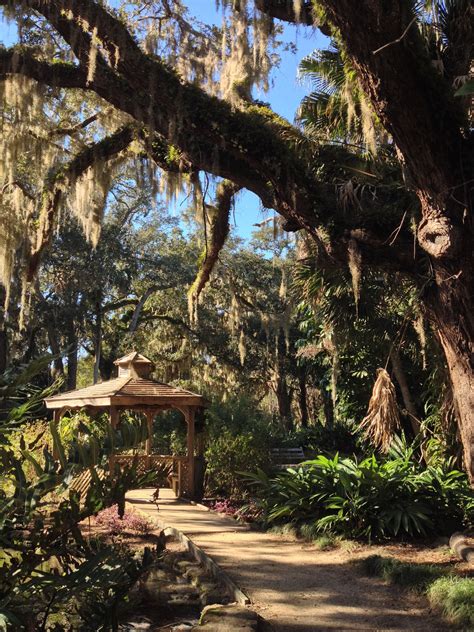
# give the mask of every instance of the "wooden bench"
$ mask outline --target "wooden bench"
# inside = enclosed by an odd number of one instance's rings
[[[285,469],[296,466],[303,461],[307,459],[301,446],[296,448],[275,448],[271,450],[271,456],[276,468],[281,469]]]

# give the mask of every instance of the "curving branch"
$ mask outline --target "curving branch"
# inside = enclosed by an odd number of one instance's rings
[[[210,242],[206,246],[203,255],[203,260],[195,280],[191,286],[188,294],[190,303],[191,310],[194,314],[199,297],[207,283],[229,234],[230,226],[230,216],[233,200],[235,195],[241,188],[237,185],[228,181],[223,181],[218,187],[216,195],[216,202],[215,206],[209,208],[213,214],[210,224]]]
[[[78,57],[79,64],[49,64],[37,61],[29,50],[4,50],[0,52],[0,78],[12,73],[19,73],[57,87],[87,89],[93,91],[115,107],[131,115],[144,130],[141,134],[150,138],[144,145],[160,167],[178,171],[205,171],[228,180],[255,193],[266,207],[272,207],[286,219],[286,229],[296,230],[303,228],[316,237],[316,228],[330,219],[339,235],[357,226],[364,227],[366,220],[357,218],[357,208],[350,216],[341,208],[333,182],[321,182],[315,176],[318,164],[350,163],[353,157],[346,149],[308,148],[297,130],[266,107],[250,104],[243,110],[236,110],[225,102],[209,95],[196,86],[185,82],[162,61],[144,53],[119,19],[93,0],[29,0],[28,5],[43,15],[58,31]],[[105,56],[100,56],[92,78],[86,67],[89,57],[90,35],[83,32],[84,23],[95,32]],[[388,233],[386,213],[370,212],[370,229],[382,242]],[[383,206],[383,190],[376,200],[366,202],[366,208]],[[396,205],[390,202],[394,225],[398,225],[401,216]],[[169,150],[170,146],[179,150],[179,158]],[[400,242],[393,249],[394,254],[400,250]]]

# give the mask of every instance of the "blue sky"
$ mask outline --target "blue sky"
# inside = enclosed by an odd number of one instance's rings
[[[289,52],[281,52],[281,62],[280,67],[274,69],[272,76],[272,86],[268,94],[255,94],[256,98],[269,102],[273,110],[292,122],[296,111],[301,100],[308,91],[308,86],[301,85],[297,79],[297,70],[299,61],[316,48],[325,46],[327,40],[321,34],[305,27],[301,27],[285,24],[282,38],[284,42],[294,44],[297,49],[296,54]],[[241,237],[248,238],[252,232],[254,224],[262,220],[263,216],[261,212],[258,198],[250,192],[242,192],[238,198],[235,211],[236,226],[234,231]],[[187,5],[191,13],[203,22],[221,24],[221,13],[216,10],[215,0],[188,0]],[[8,46],[15,38],[16,32],[15,28],[0,20],[0,42]]]

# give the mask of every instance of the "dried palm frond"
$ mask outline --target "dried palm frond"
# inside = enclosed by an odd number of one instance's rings
[[[380,367],[377,371],[377,378],[374,384],[371,398],[369,402],[368,413],[361,423],[360,428],[365,430],[365,434],[372,444],[383,452],[387,452],[390,446],[395,430],[400,427],[400,421],[395,388],[387,371]]]

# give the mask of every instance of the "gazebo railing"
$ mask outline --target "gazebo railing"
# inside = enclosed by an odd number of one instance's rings
[[[141,474],[159,467],[162,463],[170,466],[170,474],[168,478],[171,487],[177,496],[185,495],[189,487],[188,476],[188,456],[141,454],[117,454],[112,457],[114,462],[120,466],[131,466],[136,458],[137,470]]]

